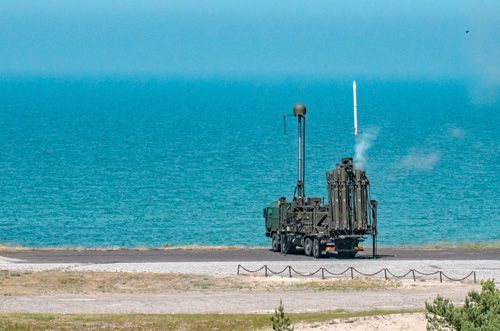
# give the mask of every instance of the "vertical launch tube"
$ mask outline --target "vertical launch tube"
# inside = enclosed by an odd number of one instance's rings
[[[357,111],[357,106],[356,83],[357,82],[353,81],[353,98],[354,110],[353,108],[354,114],[354,134],[356,135],[358,134]]]

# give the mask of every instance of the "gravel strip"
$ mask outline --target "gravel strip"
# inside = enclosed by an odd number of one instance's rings
[[[472,271],[476,271],[476,276],[478,280],[490,278],[500,280],[500,261],[490,260],[463,261],[449,260],[399,260],[395,261],[371,260],[359,260],[331,261],[318,259],[320,260],[284,262],[269,261],[257,262],[246,262],[241,264],[247,269],[256,270],[266,264],[272,271],[279,271],[290,265],[298,271],[306,273],[315,271],[322,266],[332,272],[341,272],[351,266],[364,273],[373,273],[385,267],[394,274],[401,275],[413,269],[426,273],[442,270],[448,277],[459,278],[464,277]],[[137,263],[110,263],[104,264],[64,263],[60,264],[46,263],[42,264],[30,263],[17,263],[17,261],[10,261],[3,258],[0,262],[0,269],[7,270],[27,271],[46,270],[95,271],[124,272],[134,272],[179,273],[198,274],[214,276],[227,276],[236,274],[238,263],[232,262],[181,262]],[[422,277],[431,280],[439,280],[439,275]],[[380,273],[378,277],[384,277],[384,273]],[[288,272],[283,275],[288,277]],[[344,275],[349,277],[350,273]],[[261,271],[261,276],[265,273]],[[409,274],[408,278],[413,277]]]
[[[268,292],[248,293],[233,292],[221,293],[194,293],[190,292],[174,294],[148,295],[126,295],[120,294],[25,296],[0,297],[0,312],[59,313],[272,313],[282,298],[287,312],[329,311],[340,309],[352,311],[363,311],[372,310],[376,308],[397,310],[407,308],[423,308],[425,302],[433,299],[439,294],[447,297],[456,302],[461,302],[471,287],[463,285],[456,287],[432,287],[421,289],[408,289],[385,291],[342,292],[310,292],[312,291],[273,293]]]

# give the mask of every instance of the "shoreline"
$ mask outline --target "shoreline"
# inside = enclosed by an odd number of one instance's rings
[[[234,245],[173,245],[144,247],[111,246],[107,247],[65,246],[39,246],[41,247],[0,244],[0,252],[17,251],[149,251],[190,250],[208,250],[212,251],[231,250],[244,250],[267,249],[269,245],[256,246]],[[479,250],[500,249],[500,241],[484,242],[442,243],[418,245],[378,245],[379,250],[387,249],[410,250],[427,250],[431,251],[436,250],[456,249],[473,250]],[[364,245],[369,249],[372,245]]]
[[[366,265],[376,263],[396,263],[404,261],[468,261],[472,262],[485,261],[500,261],[500,248],[477,249],[457,248],[440,249],[402,248],[378,248],[377,256],[374,260],[370,248],[360,253],[353,259],[339,259],[335,253],[328,253],[317,259],[303,255],[303,249],[285,255],[274,252],[269,248],[241,248],[237,247],[223,248],[207,248],[197,247],[160,249],[108,249],[104,250],[94,249],[14,249],[0,250],[0,262],[16,261],[21,264],[115,264],[127,264],[186,263],[230,263],[234,265],[250,263],[256,264],[277,263],[329,263],[342,264],[349,261]]]

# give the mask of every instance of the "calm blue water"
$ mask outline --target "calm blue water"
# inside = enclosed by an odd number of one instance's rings
[[[283,195],[291,198],[295,183],[295,124],[292,118],[288,123],[288,136],[283,134],[282,114],[290,112],[295,101],[303,101],[308,107],[307,128],[306,195],[326,196],[325,174],[341,157],[352,155],[355,143],[352,134],[352,93],[350,80],[320,81],[255,80],[249,81],[211,80],[199,81],[179,80],[26,79],[0,79],[0,243],[33,246],[151,246],[196,244],[211,245],[268,245],[263,229],[262,209],[267,203]],[[367,171],[372,183],[372,197],[379,200],[380,243],[387,245],[414,245],[441,242],[500,241],[500,102],[478,103],[470,98],[470,86],[464,82],[424,82],[364,81],[360,79],[357,86],[361,129],[379,130],[368,152]]]

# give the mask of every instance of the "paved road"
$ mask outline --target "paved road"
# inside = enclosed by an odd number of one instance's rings
[[[0,256],[19,260],[23,263],[93,263],[97,264],[116,263],[180,262],[247,262],[270,261],[309,261],[313,259],[300,254],[289,254],[285,256],[263,248],[252,248],[246,249],[238,248],[236,249],[171,249],[167,250],[159,249],[137,250],[128,249],[108,250],[72,250],[68,249],[44,250],[38,250],[0,251]],[[500,249],[471,250],[460,248],[438,249],[413,249],[379,248],[379,259],[387,260],[500,260]],[[357,260],[371,258],[371,251],[358,254]],[[334,259],[335,255],[329,257]]]

